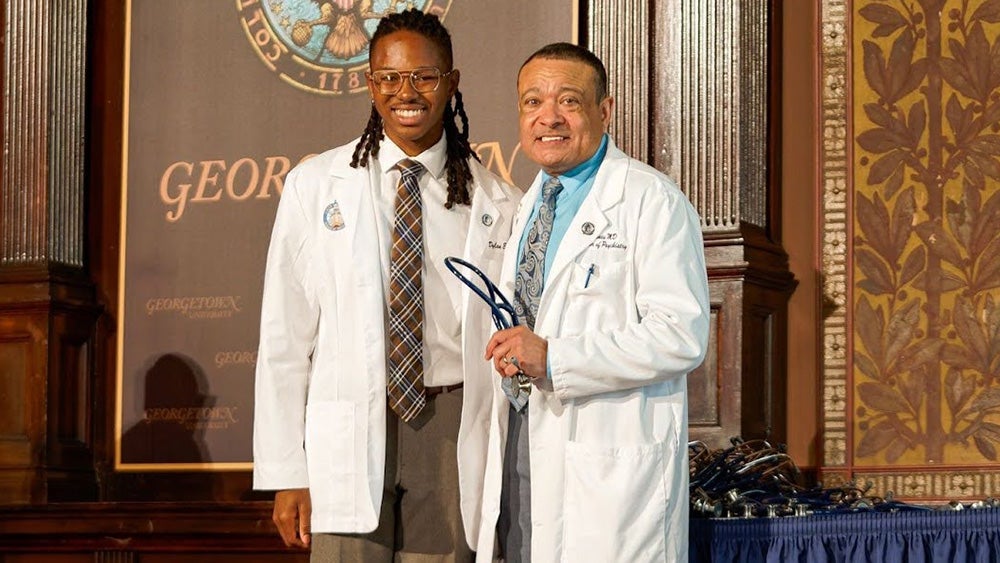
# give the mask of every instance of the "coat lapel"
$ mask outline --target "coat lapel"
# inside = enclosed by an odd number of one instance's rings
[[[350,241],[352,249],[350,254],[356,258],[351,266],[354,270],[355,284],[382,283],[381,271],[388,271],[388,249],[381,249],[375,211],[375,200],[373,192],[374,180],[378,178],[377,161],[371,160],[366,168],[351,168],[345,152],[345,157],[338,159],[332,163],[330,170],[335,196],[339,202],[344,219],[344,233],[343,241]]]
[[[609,225],[609,220],[606,212],[622,200],[628,171],[627,156],[609,142],[606,155],[598,171],[593,186],[572,221],[556,252],[551,268],[546,275],[539,315],[545,302],[548,289],[555,286],[560,276],[564,274],[577,257],[601,235]]]
[[[502,225],[509,219],[503,216],[503,211],[498,205],[497,197],[506,200],[506,196],[498,189],[491,190],[487,187],[483,187],[480,193],[473,194],[470,212],[470,221],[464,253],[464,258],[474,264],[478,261],[493,255],[500,256],[503,251],[496,245],[502,246],[507,237],[501,231]]]
[[[346,158],[338,158],[331,163],[329,174],[333,195],[338,202],[344,219],[344,231],[339,239],[353,242],[357,236],[359,224],[359,211],[362,205],[362,200],[370,190],[367,180],[367,170],[351,168]]]
[[[477,191],[473,193],[470,214],[470,222],[464,254],[465,259],[482,270],[490,280],[499,287],[503,285],[500,277],[505,251],[510,246],[508,229],[511,223],[511,203],[507,195],[493,178],[481,173],[479,167],[473,166],[473,174],[476,181]],[[467,322],[470,299],[480,298],[464,287],[462,309],[464,318]],[[472,272],[463,272],[468,278]],[[509,300],[513,295],[504,294]]]
[[[535,200],[539,197],[541,186],[541,174],[536,176],[531,186],[522,198],[516,209],[511,232],[507,245],[505,249],[500,288],[504,292],[505,296],[513,302],[514,285],[517,272],[519,254],[518,249],[521,238],[527,226]]]

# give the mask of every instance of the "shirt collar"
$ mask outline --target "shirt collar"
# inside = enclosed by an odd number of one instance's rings
[[[382,140],[378,159],[383,173],[389,172],[400,160],[407,158],[419,162],[434,178],[440,178],[443,173],[446,161],[446,134],[442,133],[441,139],[434,145],[416,156],[408,156],[387,136]]]
[[[607,152],[608,140],[608,134],[603,134],[601,143],[594,155],[584,162],[571,169],[562,175],[558,176],[563,187],[563,191],[571,192],[586,183],[596,175],[597,171]],[[542,184],[553,176],[542,171]]]

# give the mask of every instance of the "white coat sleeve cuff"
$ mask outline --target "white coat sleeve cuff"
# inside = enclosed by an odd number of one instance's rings
[[[279,490],[308,488],[309,484],[307,467],[303,463],[281,462],[275,462],[267,463],[255,462],[253,472],[253,489],[258,490]]]
[[[547,346],[547,363],[548,377],[551,383],[554,395],[561,401],[567,401],[567,388],[569,384],[567,380],[572,369],[571,363],[566,356],[567,353],[572,353],[572,346],[567,346],[565,342],[561,339],[549,338]]]

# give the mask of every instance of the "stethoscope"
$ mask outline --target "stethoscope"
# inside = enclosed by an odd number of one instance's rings
[[[447,268],[461,281],[484,301],[490,307],[494,325],[499,330],[504,330],[518,325],[517,315],[513,306],[501,292],[497,286],[476,266],[462,259],[455,257],[447,257],[443,260]],[[517,385],[513,388],[515,397],[522,391],[529,395],[531,390],[531,379],[520,367],[518,358],[512,356],[508,361],[519,369],[514,376]],[[485,291],[474,282],[458,271],[456,264],[463,266],[477,275],[486,289]]]

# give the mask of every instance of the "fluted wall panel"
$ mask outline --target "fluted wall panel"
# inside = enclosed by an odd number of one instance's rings
[[[689,188],[689,196],[700,212],[706,230],[735,228],[739,222],[738,192],[735,188],[739,171],[736,121],[731,110],[739,106],[738,75],[733,72],[734,41],[738,36],[737,20],[740,6],[725,0],[685,0],[679,13],[684,41],[681,46],[682,128],[680,132],[682,148],[681,182]]]
[[[0,265],[52,262],[83,266],[83,198],[85,87],[86,0],[10,0],[5,3],[5,28],[3,123],[4,143],[0,205],[4,215],[0,225]]]
[[[94,555],[94,559],[95,563],[134,563],[137,561],[136,552],[120,551],[97,551]]]
[[[739,162],[740,210],[739,219],[748,223],[767,228],[767,207],[768,159],[768,76],[769,64],[768,53],[769,27],[768,0],[743,0],[732,4],[739,7],[739,47],[733,58],[738,59],[739,93],[738,121],[735,126],[739,134]]]
[[[52,20],[50,79],[51,86],[49,132],[50,136],[48,158],[49,166],[48,189],[51,200],[49,208],[48,258],[52,261],[79,266],[83,266],[84,215],[83,211],[84,191],[84,154],[85,96],[86,0],[55,2],[60,7],[50,12]]]
[[[3,199],[2,244],[0,259],[5,263],[41,261],[45,255],[45,213],[47,196],[45,178],[46,144],[45,97],[40,94],[48,90],[48,74],[37,71],[36,62],[48,60],[45,24],[47,20],[48,4],[22,0],[9,0],[6,4],[4,105],[3,120],[4,134],[3,175],[0,195]]]
[[[652,21],[656,30],[652,46],[652,108],[656,124],[650,153],[652,162],[677,180],[701,215],[705,232],[734,231],[744,222],[766,228],[768,221],[768,96],[770,64],[768,59],[769,11],[767,0],[653,0]]]
[[[609,92],[616,102],[610,128],[610,132],[617,145],[629,155],[643,161],[648,161],[649,152],[649,132],[651,128],[649,107],[650,87],[650,33],[648,3],[632,0],[597,0],[588,3],[589,9],[588,21],[593,22],[589,35],[589,48],[605,63],[609,76]]]

